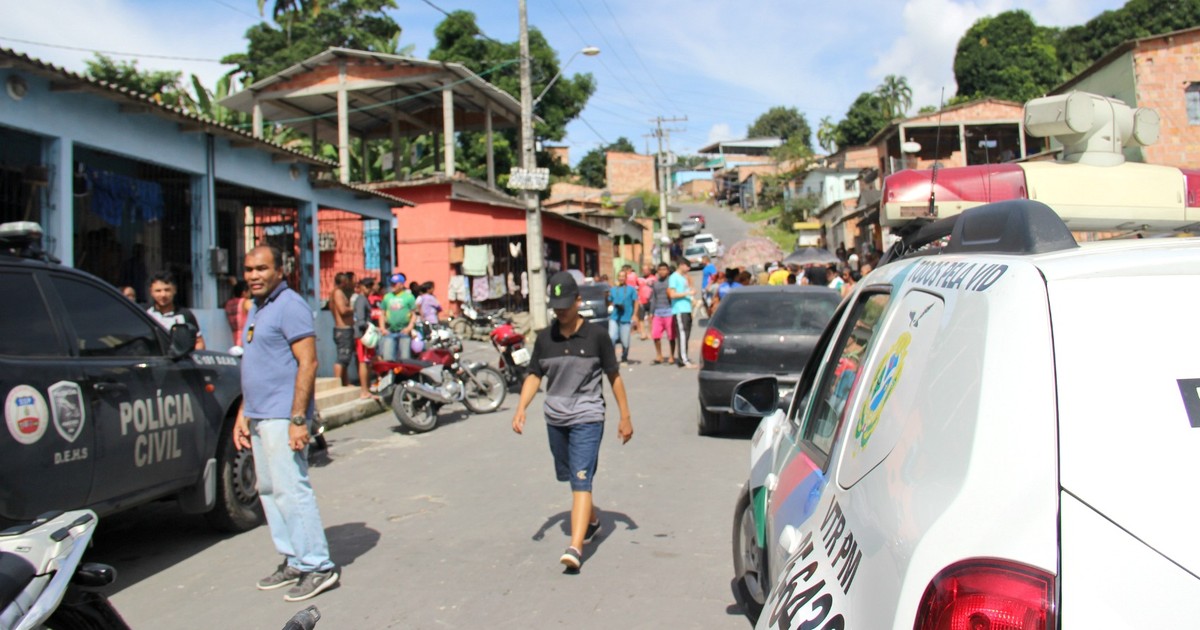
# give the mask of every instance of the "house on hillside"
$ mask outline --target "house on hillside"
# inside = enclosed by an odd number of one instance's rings
[[[1069,81],[1051,91],[1052,95],[1078,91],[1088,92],[1117,99],[1133,107],[1143,107],[1155,110],[1159,114],[1161,124],[1159,141],[1147,147],[1133,147],[1125,149],[1126,160],[1187,168],[1200,167],[1200,27],[1132,40],[1119,46]]]

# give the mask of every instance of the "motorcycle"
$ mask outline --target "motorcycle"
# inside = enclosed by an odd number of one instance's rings
[[[414,432],[426,432],[436,427],[438,410],[444,405],[461,401],[472,413],[488,413],[498,410],[507,394],[504,377],[499,371],[481,362],[462,363],[461,358],[462,346],[460,341],[442,325],[425,325],[431,332],[423,336],[428,342],[416,359],[377,360],[371,365],[379,380],[376,391],[389,404],[401,424]]]
[[[504,309],[500,309],[488,311],[479,310],[472,303],[463,303],[461,307],[461,314],[450,321],[450,326],[454,333],[463,339],[485,339],[497,324],[503,321]]]
[[[86,509],[66,512],[48,512],[29,522],[16,525],[0,532],[0,627],[20,630],[49,627],[65,630],[103,628],[107,630],[128,630],[128,626],[106,597],[97,590],[115,581],[116,573],[112,566],[96,563],[81,563],[81,559],[91,540],[98,520],[94,512]]]
[[[492,345],[500,354],[499,369],[509,387],[520,387],[526,375],[527,369],[531,356],[529,349],[525,347],[525,336],[516,330],[511,322],[502,319],[489,335]]]

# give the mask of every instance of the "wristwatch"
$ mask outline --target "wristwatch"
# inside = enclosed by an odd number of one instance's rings
[[[297,426],[304,426],[307,424],[307,420],[306,416],[302,415],[295,415],[291,417],[291,424]]]

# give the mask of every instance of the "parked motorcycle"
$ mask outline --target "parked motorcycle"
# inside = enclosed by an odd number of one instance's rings
[[[16,525],[0,532],[0,627],[21,630],[47,627],[65,630],[103,629],[108,630],[128,630],[128,626],[99,589],[112,583],[116,577],[115,569],[105,564],[80,562],[91,540],[98,520],[94,512],[85,509],[66,512],[52,512],[41,515],[33,521]]]
[[[515,329],[512,323],[502,319],[489,335],[493,347],[500,353],[499,370],[504,375],[507,386],[519,388],[524,381],[531,356],[529,349],[525,347],[525,336]]]
[[[489,413],[499,409],[507,394],[504,377],[499,371],[481,362],[461,363],[462,342],[455,338],[447,339],[436,331],[427,338],[426,345],[416,359],[378,360],[371,365],[379,378],[377,393],[389,403],[401,424],[414,432],[426,432],[436,427],[438,410],[445,404],[461,402],[473,413]]]
[[[450,324],[451,329],[462,339],[486,339],[491,332],[503,319],[505,311],[501,309],[486,311],[478,309],[471,303],[462,303],[460,315],[451,319]]]

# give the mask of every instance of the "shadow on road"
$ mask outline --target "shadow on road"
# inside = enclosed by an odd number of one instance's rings
[[[583,561],[588,560],[617,528],[618,523],[625,524],[624,530],[638,530],[638,524],[625,513],[605,510],[595,507],[600,525],[600,529],[596,535],[583,551]],[[565,537],[570,537],[570,511],[563,511],[549,517],[530,538],[535,541],[543,541],[547,532],[557,524],[559,529]]]
[[[330,555],[333,562],[340,567],[351,565],[358,558],[364,555],[377,545],[381,537],[380,532],[367,526],[362,522],[355,522],[326,527],[325,532],[330,548]]]

